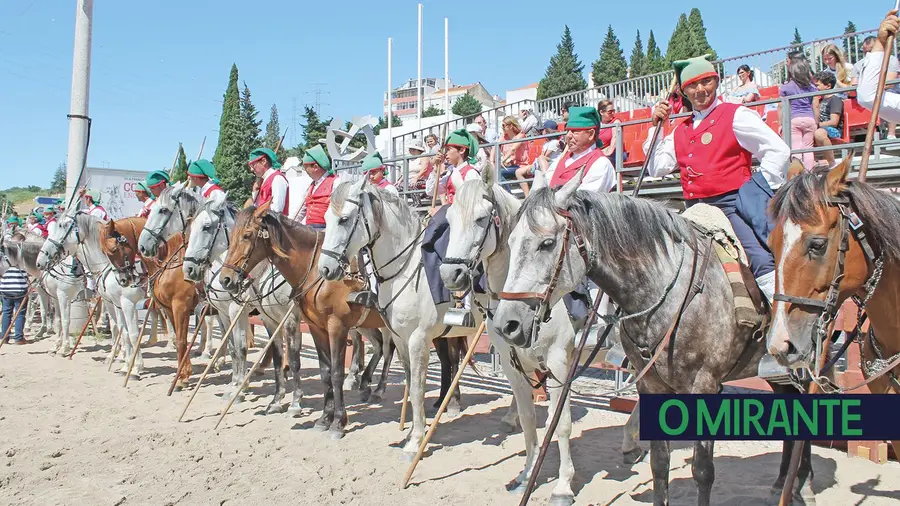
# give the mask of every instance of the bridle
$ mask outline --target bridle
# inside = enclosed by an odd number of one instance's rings
[[[202,251],[206,255],[202,256],[185,256],[183,261],[194,263],[201,267],[212,267],[211,257],[213,248],[219,235],[225,228],[225,222],[224,217],[226,209],[224,207],[218,211],[206,210],[211,216],[215,216],[216,221],[216,229],[210,242],[209,247]],[[225,232],[226,249],[230,247],[230,241],[229,234]]]
[[[48,266],[46,270],[48,271],[62,261],[65,250],[64,244],[70,235],[74,230],[76,241],[78,246],[83,246],[83,241],[77,223],[76,216],[83,213],[80,211],[69,217],[69,224],[59,241],[48,236],[46,239],[55,249],[52,254],[45,252],[48,258]]]
[[[237,275],[242,284],[251,277],[248,268],[250,261],[259,239],[268,240],[270,235],[264,224],[260,221],[259,229],[257,231],[253,236],[249,249],[243,260],[242,264],[239,266],[225,262],[224,261],[221,268],[227,268],[233,270]]]
[[[172,199],[174,202],[174,209],[169,209],[160,205],[156,211],[164,216],[163,222],[158,229],[152,229],[146,226],[143,230],[155,241],[157,248],[161,242],[166,244],[166,239],[162,235],[173,215],[177,214],[181,222],[180,232],[182,236],[182,244],[187,244],[187,239],[185,235],[189,220],[186,220],[179,208],[180,199],[184,193],[180,193]],[[176,214],[175,210],[179,210]]]
[[[822,387],[834,391],[851,391],[869,383],[892,369],[891,362],[895,365],[900,362],[900,353],[887,361],[882,357],[873,330],[869,330],[869,339],[879,359],[863,368],[867,378],[863,384],[849,388],[838,389],[823,375],[847,349],[859,332],[865,319],[865,308],[882,277],[884,265],[884,253],[876,254],[869,240],[865,224],[856,213],[850,194],[845,190],[835,196],[826,196],[825,202],[828,207],[837,207],[839,212],[840,241],[832,280],[824,300],[776,293],[773,300],[815,309],[819,316],[814,325],[810,336],[815,346],[815,357],[820,357],[830,328],[840,308],[838,302],[840,282],[843,280],[846,255],[849,250],[849,241],[851,233],[860,245],[867,263],[874,266],[872,273],[863,285],[864,297],[852,296],[859,309],[859,316],[855,329],[839,351],[819,370],[810,372],[814,380]],[[896,386],[900,387],[896,377],[891,373],[892,379]],[[818,360],[815,367],[819,368]]]
[[[364,226],[368,240],[365,244],[362,249],[370,249],[381,235],[380,230],[373,233],[367,219],[362,217],[363,213],[362,198],[371,198],[366,191],[362,191],[360,197],[360,201],[349,197],[344,200],[358,207],[353,224],[342,247],[343,251],[339,251],[322,248],[321,254],[336,260],[341,268],[345,273],[349,272],[349,267],[350,263],[346,253],[349,248],[349,243],[361,221]],[[369,202],[371,206],[371,199]]]
[[[495,233],[496,242],[500,242],[500,234],[501,220],[497,209],[497,205],[494,199],[490,187],[482,199],[491,204],[491,212],[489,216],[489,223],[485,226],[484,231],[474,255],[469,259],[453,257],[447,257],[442,260],[442,264],[447,265],[462,265],[471,275],[479,263],[486,241],[493,229]]]

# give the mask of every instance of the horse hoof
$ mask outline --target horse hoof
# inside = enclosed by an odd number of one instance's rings
[[[374,393],[369,397],[367,402],[370,404],[380,404],[383,402],[383,398],[382,394],[376,393]]]
[[[325,423],[323,423],[317,422],[311,429],[312,431],[317,432],[325,432],[328,428]]]
[[[627,452],[623,452],[623,463],[630,466],[636,464],[644,459],[647,454],[647,451],[641,448],[636,448]]]
[[[360,401],[364,403],[368,403],[372,396],[372,389],[367,387],[360,392]]]
[[[359,380],[354,378],[346,378],[342,388],[346,391],[351,391],[356,390],[359,386]]]
[[[207,351],[205,351],[200,354],[200,358],[206,360],[208,360],[212,358],[211,354]]]
[[[302,407],[298,405],[292,405],[290,406],[289,406],[286,412],[289,417],[296,417],[300,416],[302,411]]]
[[[327,432],[327,435],[330,440],[335,441],[342,439],[344,436],[344,431],[342,430],[332,429]]]
[[[401,460],[408,463],[413,461],[415,457],[415,453],[405,452],[404,450],[401,455]]]
[[[516,431],[517,427],[517,424],[508,422],[506,421],[501,421],[500,426],[501,431],[505,433],[510,434]]]
[[[280,404],[274,404],[269,406],[266,410],[266,414],[279,414],[284,412],[285,411],[284,407]]]
[[[552,494],[550,500],[548,504],[551,506],[570,506],[574,505],[575,501],[573,496],[560,495]]]
[[[514,481],[509,482],[505,487],[507,491],[512,494],[524,494],[525,489],[527,484],[523,482],[516,480],[512,480]]]
[[[457,405],[449,405],[446,410],[445,413],[448,417],[453,418],[459,416],[460,412],[460,407]]]

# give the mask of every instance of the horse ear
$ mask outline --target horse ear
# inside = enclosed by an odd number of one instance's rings
[[[364,175],[363,177],[359,178],[359,180],[355,182],[351,188],[351,194],[359,194],[363,192],[367,182],[368,182],[368,177]],[[310,183],[313,184],[315,183]]]
[[[800,160],[796,158],[792,158],[790,164],[788,168],[786,180],[788,181],[801,174],[806,170],[803,164]]]
[[[211,197],[212,206],[217,209],[221,207],[225,203],[227,196],[224,192],[214,192],[212,198]]]
[[[459,172],[454,170],[450,176],[450,180],[454,186],[457,190],[461,188],[464,182],[462,177]]]
[[[492,166],[490,166],[487,163],[482,169],[481,175],[482,181],[485,185],[489,187],[493,186],[495,179],[495,174]]]
[[[570,198],[578,188],[580,184],[582,175],[584,170],[580,168],[577,173],[564,185],[555,193],[555,199],[557,206],[561,209],[566,209]]]
[[[534,176],[531,191],[533,192],[540,189],[545,188],[549,185],[548,184],[542,170],[537,169]]]
[[[268,200],[256,208],[253,214],[254,219],[260,220],[269,212],[271,205],[271,200]]]
[[[826,178],[826,182],[829,193],[831,196],[835,196],[843,190],[846,186],[846,182],[850,167],[851,158],[846,158],[838,165],[829,172]]]

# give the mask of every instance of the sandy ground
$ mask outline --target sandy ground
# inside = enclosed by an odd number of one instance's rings
[[[230,365],[204,385],[182,423],[176,422],[190,391],[165,396],[175,367],[174,353],[165,349],[164,341],[145,350],[146,376],[123,389],[123,376],[108,372],[102,362],[110,341],[86,338],[83,349],[70,361],[48,355],[50,339],[25,346],[3,346],[0,356],[0,504],[189,505],[256,504],[273,500],[283,504],[350,505],[516,505],[520,499],[503,489],[525,463],[522,433],[506,435],[497,430],[512,396],[503,378],[481,378],[468,371],[463,382],[463,413],[453,420],[444,419],[406,491],[398,488],[408,465],[401,460],[398,418],[403,390],[400,369],[395,366],[386,401],[381,405],[360,404],[356,392],[347,393],[351,422],[344,440],[334,441],[309,430],[320,412],[322,391],[311,347],[303,349],[305,408],[300,417],[262,414],[272,389],[271,374],[254,378],[245,402],[234,407],[217,432],[213,428],[222,405],[221,392],[230,375]],[[573,446],[576,475],[574,484],[577,504],[652,504],[649,458],[631,468],[621,465],[620,442],[625,415],[603,409],[604,399],[575,395]],[[820,505],[884,505],[900,503],[900,464],[879,465],[846,456],[843,452],[814,447],[815,489]],[[716,444],[716,478],[712,504],[741,506],[778,503],[769,493],[779,462],[780,443],[726,442]],[[674,444],[670,488],[672,504],[696,504],[696,491],[690,475],[690,448],[685,444]],[[546,504],[553,486],[559,456],[552,446],[531,504]],[[432,359],[427,405],[436,397],[439,370]],[[538,405],[539,438],[547,415],[547,403]],[[192,387],[205,363],[195,358]],[[575,386],[582,394],[597,386],[588,381]],[[488,362],[478,364],[488,372]]]

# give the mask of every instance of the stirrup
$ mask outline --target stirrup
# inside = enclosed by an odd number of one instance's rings
[[[347,298],[347,302],[361,305],[365,307],[373,308],[377,308],[378,295],[371,291],[359,291],[350,293]]]
[[[776,358],[772,355],[767,353],[761,359],[758,365],[758,377],[767,381],[779,384],[793,384],[790,380],[791,376],[791,369],[778,363]]]
[[[627,357],[620,342],[616,341],[606,352],[605,357],[602,358],[602,361],[614,367],[615,368],[622,369],[626,368]]]

